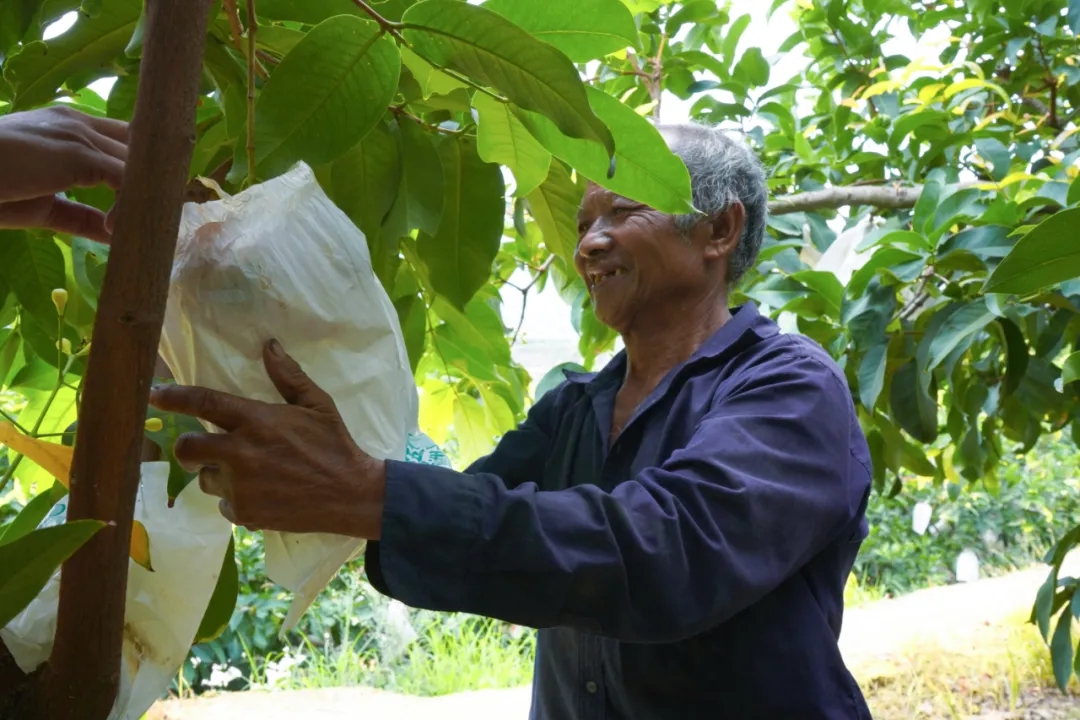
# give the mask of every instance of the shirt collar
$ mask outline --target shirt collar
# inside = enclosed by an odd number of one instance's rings
[[[732,308],[732,318],[706,340],[684,364],[688,364],[703,358],[720,356],[749,332],[762,339],[778,334],[780,330],[776,323],[766,316],[761,315],[756,304],[748,300],[745,304]],[[624,376],[626,358],[624,349],[619,352],[603,369],[595,373],[585,373],[568,370],[562,371],[568,381],[594,389],[613,383],[621,384]]]

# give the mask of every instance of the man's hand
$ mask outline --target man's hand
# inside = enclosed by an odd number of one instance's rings
[[[46,228],[107,243],[111,237],[111,221],[102,211],[56,196],[61,192],[78,187],[92,187],[103,184],[115,190],[120,189],[127,157],[128,124],[117,120],[90,116],[66,107],[58,106],[0,116],[0,224],[0,228]]]
[[[152,389],[150,403],[160,410],[194,416],[216,425],[223,433],[191,433],[180,436],[175,446],[176,459],[190,470],[198,469],[202,491],[221,497],[220,510],[233,523],[259,529],[302,533],[325,532],[366,539],[379,539],[385,482],[385,465],[362,451],[353,441],[330,396],[317,386],[275,340],[264,347],[264,361],[268,374],[287,404],[268,404],[203,388],[169,385]]]

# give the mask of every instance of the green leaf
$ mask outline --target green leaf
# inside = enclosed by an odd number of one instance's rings
[[[1009,150],[1001,141],[994,138],[982,138],[975,141],[976,150],[981,157],[991,164],[993,170],[992,175],[993,180],[1000,181],[1007,176],[1010,168],[1012,156]]]
[[[410,363],[411,370],[415,373],[418,364],[423,355],[426,348],[427,320],[427,309],[421,297],[417,295],[410,295],[397,299],[394,304],[402,330],[403,337]]]
[[[235,553],[235,539],[231,537],[223,558],[221,569],[213,592],[196,633],[193,644],[208,642],[217,638],[228,626],[236,607],[239,588],[239,575]]]
[[[742,56],[732,72],[733,77],[744,82],[751,87],[760,87],[768,84],[770,73],[770,66],[764,57],[760,48],[750,47]]]
[[[735,56],[739,42],[742,36],[751,23],[753,17],[749,14],[745,14],[736,19],[726,33],[721,48],[721,54],[726,61],[730,64],[735,62]]]
[[[269,19],[299,22],[310,25],[316,25],[332,17],[340,15],[362,15],[363,11],[351,0],[271,0],[259,0],[256,9],[256,15],[260,21]]]
[[[1050,647],[1054,676],[1059,688],[1064,692],[1071,678],[1073,670],[1073,647],[1071,639],[1071,627],[1073,620],[1072,612],[1066,611],[1060,614],[1052,639]]]
[[[79,291],[90,306],[96,310],[109,255],[110,246],[80,237],[75,237],[72,242],[72,264],[73,274]]]
[[[287,55],[305,36],[305,32],[278,25],[264,25],[260,23],[256,38],[257,45],[280,56]]]
[[[9,57],[4,66],[4,77],[15,91],[13,110],[22,110],[45,104],[57,96],[57,90],[73,76],[90,68],[102,67],[122,54],[136,26],[143,3],[138,0],[112,0],[104,5],[96,18],[81,14],[68,32],[44,42],[36,41],[25,44],[19,52]]]
[[[68,491],[61,483],[55,482],[52,486],[32,499],[19,513],[0,535],[0,546],[12,542],[33,532],[45,518],[56,503],[66,495]]]
[[[656,127],[632,109],[613,97],[593,88],[588,88],[588,99],[597,115],[611,128],[617,146],[616,171],[613,177],[608,177],[608,161],[597,145],[565,136],[544,116],[519,110],[518,115],[536,138],[555,156],[565,161],[590,180],[620,195],[645,204],[662,212],[675,213],[690,213],[694,211],[689,174],[683,161],[672,152]]]
[[[54,289],[67,287],[63,254],[52,237],[33,237],[27,233],[6,231],[0,231],[0,271],[6,275],[9,284],[20,304],[50,331],[51,336],[55,339],[58,320],[57,311],[50,295]]]
[[[888,342],[882,342],[870,348],[864,356],[860,364],[858,372],[859,393],[860,401],[864,408],[872,411],[884,386],[888,348]]]
[[[126,121],[130,121],[133,115],[137,92],[138,76],[134,74],[129,74],[118,78],[109,93],[107,101],[107,117]]]
[[[568,266],[572,266],[578,241],[577,224],[577,216],[583,193],[582,188],[575,184],[566,168],[560,162],[554,161],[550,164],[546,180],[527,197],[530,212],[540,229],[546,246],[550,252],[563,260]]]
[[[22,339],[17,329],[12,328],[3,335],[3,340],[0,344],[0,387],[8,387],[13,372],[17,366],[19,360],[18,352],[22,345]]]
[[[1033,613],[1041,634],[1045,641],[1049,639],[1051,614],[1057,585],[1057,569],[1054,568],[1040,587],[1037,593]]]
[[[1067,357],[1063,364],[1061,378],[1063,384],[1068,384],[1075,381],[1080,378],[1080,352],[1074,352]]]
[[[469,462],[489,452],[493,445],[495,432],[491,426],[488,417],[480,403],[470,395],[463,393],[459,393],[455,395],[453,412],[455,433],[459,441],[462,456]]]
[[[585,368],[579,364],[574,362],[564,362],[555,366],[545,374],[537,384],[535,392],[535,401],[539,401],[542,396],[561,385],[567,380],[563,372],[569,370],[569,371],[582,373],[586,372]]]
[[[447,95],[457,90],[469,88],[466,84],[432,65],[405,46],[401,46],[400,50],[403,64],[407,67],[420,86],[424,99],[429,98],[433,95]]]
[[[379,124],[374,127],[363,140],[345,153],[330,166],[330,184],[329,193],[336,205],[344,211],[368,239],[369,245],[378,240],[381,227],[396,198],[402,177],[402,167],[400,148],[396,137],[385,125]]]
[[[96,533],[105,523],[94,520],[80,520],[37,530],[9,543],[0,545],[0,627],[5,626],[27,606],[37,596],[60,565]]]
[[[1071,208],[1052,215],[1020,239],[989,276],[984,284],[983,292],[1008,293],[1024,295],[1080,276],[1080,245],[1076,241],[1076,229],[1080,220],[1080,208]]]
[[[927,364],[921,368],[921,372],[930,372],[935,368],[966,339],[984,328],[995,319],[995,315],[988,308],[984,299],[980,298],[967,304],[957,305],[954,310],[936,329],[933,333],[928,329],[922,340],[922,344],[928,344]]]
[[[999,318],[998,322],[1003,331],[1006,344],[1006,372],[1003,387],[1003,394],[1007,396],[1016,391],[1025,376],[1030,355],[1026,341],[1022,332],[1014,322],[1007,318]]]
[[[38,0],[1,0],[0,5],[0,62],[6,57],[9,51],[22,41],[31,27],[37,8]]]
[[[916,360],[911,360],[899,368],[890,382],[890,404],[894,418],[898,424],[914,438],[920,442],[931,443],[937,438],[938,432],[937,403],[935,397],[926,389],[920,376]]]
[[[844,288],[834,273],[825,271],[806,270],[791,274],[791,278],[817,293],[825,300],[838,316],[840,315],[844,292]]]
[[[258,177],[269,178],[281,174],[302,159],[312,166],[332,162],[361,140],[383,116],[396,91],[400,70],[400,56],[394,42],[381,33],[377,24],[351,15],[341,15],[327,19],[311,30],[281,62],[263,88],[255,106],[255,154]],[[230,180],[246,176],[246,150],[239,142]]]
[[[1080,0],[1069,0],[1067,10],[1067,21],[1070,29],[1074,35],[1080,35]]]
[[[475,93],[472,102],[479,116],[477,138],[479,155],[485,162],[505,165],[513,171],[517,186],[514,194],[519,197],[527,195],[537,188],[546,178],[551,161],[551,154],[534,138],[506,104],[497,101],[483,93]]]
[[[498,90],[519,107],[548,116],[565,135],[597,142],[607,150],[608,157],[614,156],[616,142],[604,122],[593,113],[577,70],[565,55],[490,10],[454,0],[427,0],[411,7],[403,16],[405,38],[418,55],[440,67],[449,67]]]
[[[418,253],[429,269],[431,283],[437,292],[461,309],[490,276],[492,263],[498,251],[503,231],[505,206],[503,181],[499,166],[482,162],[477,152],[474,140],[463,137],[441,138],[438,145],[445,185],[442,216],[436,235],[421,234],[418,243]]]
[[[147,412],[147,418],[159,418],[164,426],[158,431],[146,431],[145,435],[159,447],[170,466],[167,490],[170,507],[177,497],[190,482],[195,479],[196,475],[185,470],[176,459],[174,452],[175,442],[184,433],[205,433],[206,429],[195,419],[189,416],[164,412],[151,407]]]
[[[638,44],[638,34],[633,16],[621,0],[545,0],[541,2],[523,2],[519,0],[488,0],[482,6],[505,17],[537,38],[555,46],[574,62],[583,63]]]
[[[404,174],[404,192],[399,192],[399,201],[406,203],[409,226],[419,229],[428,234],[434,234],[438,231],[444,202],[445,184],[443,173],[437,171],[441,166],[440,156],[434,145],[432,135],[414,122],[406,119],[399,119],[399,124]]]

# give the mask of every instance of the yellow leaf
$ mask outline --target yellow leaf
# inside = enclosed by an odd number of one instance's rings
[[[924,104],[928,104],[933,101],[941,90],[945,88],[944,83],[934,83],[924,87],[919,91],[918,100]]]
[[[944,95],[945,99],[951,98],[957,94],[966,90],[974,88],[984,88],[992,91],[999,95],[1007,103],[1011,102],[1008,94],[999,86],[995,84],[979,78],[968,78],[952,84],[945,90]]]
[[[35,463],[59,481],[65,488],[69,488],[70,476],[74,450],[68,446],[31,437],[18,430],[11,422],[0,422],[0,442]],[[139,521],[133,521],[131,547],[130,551],[132,559],[151,571],[148,536],[145,528]]]
[[[899,83],[892,80],[884,80],[871,85],[862,93],[861,97],[865,99],[893,91],[899,88]]]
[[[139,520],[133,520],[129,553],[131,559],[141,566],[149,571],[153,572],[151,560],[148,534],[144,525]]]
[[[845,98],[840,101],[840,105],[848,107],[852,109],[858,109],[858,105],[857,101],[852,98]]]
[[[13,424],[6,422],[0,422],[0,442],[37,464],[67,488],[69,483],[73,454],[73,448],[57,443],[48,442],[28,436],[19,431]]]

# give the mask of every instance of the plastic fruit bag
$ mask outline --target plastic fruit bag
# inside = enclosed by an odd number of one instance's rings
[[[423,445],[424,439],[417,429],[418,397],[395,308],[373,272],[365,236],[324,193],[307,164],[300,163],[287,173],[230,197],[218,190],[223,199],[184,206],[161,343],[161,355],[179,384],[202,386],[265,402],[283,402],[263,367],[262,354],[265,342],[275,337],[313,380],[333,398],[352,437],[363,450],[376,458],[404,460],[410,443]],[[342,566],[364,549],[364,541],[335,535],[264,532],[267,576],[295,594],[281,632],[289,630]]]
[[[153,573],[129,560],[120,690],[108,720],[138,720],[167,689],[186,658],[220,574],[222,562],[232,531],[231,524],[220,515],[217,498],[203,493],[195,482],[181,492],[170,509],[167,489],[169,470],[168,462],[143,463],[134,517],[144,525],[148,534]],[[30,673],[49,658],[55,636],[60,578],[57,570],[37,597],[0,631],[0,637],[23,672]],[[68,499],[65,495],[40,524],[40,528],[65,523]]]

